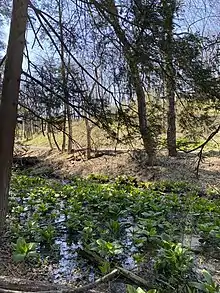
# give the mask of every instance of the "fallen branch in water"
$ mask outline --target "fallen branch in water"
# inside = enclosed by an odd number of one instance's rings
[[[61,285],[51,284],[39,281],[23,280],[22,279],[0,276],[0,293],[32,293],[36,292],[41,293],[81,293],[85,292],[90,293],[96,293],[93,289],[99,285],[113,280],[121,276],[128,280],[128,283],[137,285],[145,289],[151,289],[150,283],[145,280],[132,272],[120,267],[116,267],[118,268],[114,269],[109,273],[90,284],[76,288],[66,285],[67,286]]]
[[[125,269],[121,267],[117,267],[118,272],[124,277],[130,281],[130,283],[132,283],[140,287],[144,288],[148,290],[151,289],[150,283],[144,279],[130,271]]]
[[[98,279],[94,282],[90,284],[81,287],[75,288],[70,287],[72,286],[67,286],[51,284],[43,282],[37,281],[24,280],[16,278],[4,277],[0,276],[0,292],[3,293],[31,293],[35,292],[42,293],[52,293],[56,292],[69,293],[81,293],[85,292],[92,293],[90,290],[94,288],[103,283],[108,282],[117,277],[118,275],[118,271],[119,270],[115,269],[108,274]]]

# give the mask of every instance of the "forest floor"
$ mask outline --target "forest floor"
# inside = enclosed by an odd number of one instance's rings
[[[87,161],[85,146],[86,146],[85,133],[79,132],[83,136],[80,138],[82,149],[70,154],[60,152],[55,149],[51,150],[45,137],[37,137],[32,140],[22,144],[17,143],[15,147],[14,160],[15,166],[19,164],[19,170],[24,170],[27,175],[39,176],[47,178],[57,178],[59,182],[63,179],[69,178],[80,177],[85,178],[92,174],[99,175],[107,175],[113,178],[120,176],[131,176],[142,182],[158,182],[162,181],[181,182],[186,182],[200,187],[201,194],[206,195],[207,190],[214,190],[215,194],[219,194],[220,186],[220,149],[212,147],[204,151],[199,170],[199,176],[196,175],[196,169],[198,161],[198,157],[196,152],[190,153],[179,151],[177,158],[170,158],[164,150],[159,151],[157,155],[157,160],[154,166],[147,165],[147,157],[143,150],[134,150],[121,145],[115,150],[113,143],[102,134],[95,132],[97,134],[93,138],[94,145],[92,146],[97,150],[92,152],[92,158]],[[9,276],[21,277],[28,276],[28,279],[37,280],[48,280],[49,273],[48,264],[35,270],[24,263],[17,265],[10,261],[11,255],[9,242],[7,249],[9,253],[5,255],[5,247],[0,248],[0,259],[6,258],[7,267],[2,267],[2,270]],[[206,259],[207,266],[213,271],[216,280],[220,281],[220,275],[219,260],[215,261],[212,258],[209,263]],[[93,292],[109,292],[105,286]],[[1,276],[1,265],[0,267],[0,274]]]
[[[203,154],[203,159],[200,165],[199,174],[199,179],[196,175],[195,170],[197,166],[198,158],[197,153],[189,153],[179,152],[177,158],[169,158],[164,150],[160,150],[157,155],[157,161],[154,167],[151,167],[146,164],[147,158],[143,151],[133,149],[141,149],[140,140],[136,139],[131,145],[116,144],[109,138],[107,133],[95,126],[92,130],[92,148],[97,151],[92,153],[93,158],[86,161],[85,151],[77,151],[73,154],[63,154],[55,150],[50,150],[47,136],[42,134],[36,135],[31,139],[27,141],[23,141],[24,148],[17,144],[15,151],[15,155],[27,157],[37,157],[40,161],[33,166],[32,171],[33,175],[41,175],[42,172],[51,173],[62,177],[71,176],[80,176],[85,177],[91,174],[100,174],[116,176],[119,175],[126,175],[133,176],[142,181],[161,181],[165,180],[178,181],[185,181],[197,184],[205,188],[208,187],[220,188],[220,150],[219,146],[220,138],[217,134],[214,140],[210,141]],[[74,134],[74,138],[77,142],[77,147],[85,150],[87,143],[86,127],[84,121],[74,121],[72,130]],[[59,131],[55,136],[58,144],[62,145],[63,134]],[[180,132],[177,139],[185,139]],[[165,140],[165,137],[160,137],[161,141]],[[114,151],[117,145],[117,152]]]
[[[147,158],[143,151],[139,151],[122,149],[115,150],[102,148],[97,152],[92,153],[93,158],[86,160],[84,151],[73,154],[63,154],[55,150],[51,150],[47,147],[31,146],[25,147],[25,150],[17,146],[15,154],[24,158],[37,158],[39,161],[34,161],[30,172],[33,175],[40,175],[49,173],[55,176],[63,177],[80,176],[85,177],[91,174],[96,174],[109,175],[114,177],[120,175],[132,176],[141,181],[183,181],[201,186],[203,188],[220,188],[220,151],[207,151],[203,153],[203,159],[200,164],[199,172],[199,176],[196,176],[196,169],[198,161],[198,157],[196,153],[189,153],[179,152],[176,158],[167,157],[165,151],[160,151],[157,156],[157,160],[155,166],[150,166],[146,164]]]
[[[134,177],[139,181],[151,182],[170,181],[174,182],[174,191],[170,190],[170,197],[175,196],[175,191],[179,195],[190,193],[190,189],[186,191],[181,187],[182,181],[198,186],[200,191],[198,199],[201,203],[198,208],[203,210],[203,205],[213,210],[214,201],[219,202],[220,176],[220,160],[219,151],[206,151],[199,170],[199,177],[196,176],[195,168],[197,167],[198,158],[196,153],[189,153],[179,152],[177,158],[168,158],[164,150],[158,153],[156,165],[152,167],[147,165],[147,157],[143,151],[131,150],[121,148],[116,151],[112,147],[99,148],[98,152],[92,152],[93,158],[86,160],[85,151],[79,151],[72,154],[63,154],[55,150],[50,150],[47,146],[41,145],[27,145],[16,144],[14,158],[14,166],[19,165],[19,170],[24,170],[27,175],[23,177],[18,174],[18,179],[12,179],[12,192],[15,192],[16,203],[18,207],[14,209],[10,224],[14,230],[18,229],[16,218],[22,210],[22,196],[27,202],[30,200],[29,193],[36,199],[36,203],[32,204],[36,210],[39,216],[37,220],[30,218],[29,222],[33,224],[38,220],[39,223],[33,235],[37,237],[45,223],[40,222],[48,220],[40,209],[38,198],[42,194],[42,204],[48,205],[51,199],[50,194],[58,193],[52,187],[54,178],[58,185],[60,194],[65,194],[68,180],[61,180],[66,179],[75,180],[74,177],[86,177],[92,174],[99,175],[108,175],[113,178],[121,175]],[[37,281],[48,281],[53,282],[54,274],[57,265],[62,272],[62,264],[67,262],[66,269],[62,278],[54,281],[61,282],[66,279],[65,274],[69,272],[69,264],[64,255],[64,261],[55,264],[47,259],[39,267],[28,262],[16,263],[12,260],[12,251],[11,242],[16,242],[16,240],[11,241],[6,232],[5,238],[3,237],[0,242],[0,288],[3,281],[1,275],[8,276],[11,285],[12,277]],[[220,281],[220,266],[219,257],[213,258],[209,255],[204,258],[201,254],[201,259],[196,256],[195,258],[198,262],[201,269],[204,267],[212,271],[214,279],[219,283]],[[91,193],[89,185],[76,180],[74,184],[79,184],[79,188],[86,201],[91,201],[91,206],[100,194],[100,187],[104,192],[105,186],[101,187],[97,184],[97,190]],[[28,239],[28,233],[32,233],[32,225],[28,228],[22,224],[19,228],[19,233]],[[97,287],[93,292],[126,292],[110,290],[105,286],[103,287]],[[117,201],[117,196],[124,196],[123,187],[119,187],[116,191],[115,201]],[[103,205],[103,212],[109,204],[109,198],[98,203]],[[163,212],[169,210],[170,203],[168,202],[161,206]],[[149,191],[149,200],[153,203],[155,199],[155,195]],[[35,176],[46,177],[45,181],[35,181]],[[127,212],[134,204],[126,204],[125,212]],[[206,194],[213,194],[207,190],[214,191],[215,195],[209,199]],[[188,209],[190,205],[186,202],[180,209]],[[198,236],[192,235],[191,245],[195,239],[198,243]],[[80,215],[77,214],[73,221],[75,226]],[[160,198],[164,191],[159,189],[157,194]],[[57,203],[61,199],[62,205],[66,198],[62,199],[56,198]],[[60,218],[60,209],[54,210]],[[197,212],[197,199],[193,204]],[[90,216],[86,210],[82,217]],[[57,229],[59,231],[59,227],[54,226],[51,233]],[[96,214],[91,214],[92,219],[95,220]],[[118,202],[112,202],[116,209]],[[67,204],[67,210],[74,204]],[[217,215],[219,214],[219,208],[215,207]],[[181,202],[186,197],[179,197]],[[111,224],[111,213],[108,217]],[[180,189],[175,190],[179,183]],[[216,215],[215,221],[220,221]],[[36,190],[32,188],[35,183]],[[164,219],[162,216],[161,220],[164,224]],[[162,188],[167,185],[162,183]],[[205,199],[208,204],[203,204]],[[52,214],[49,210],[48,217]],[[172,207],[170,212],[174,213]],[[184,214],[182,219],[186,220]],[[135,205],[139,203],[134,201]],[[177,230],[181,228],[178,225]],[[128,200],[126,196],[124,200]],[[63,242],[67,246],[65,240]],[[88,279],[86,283],[90,283]]]

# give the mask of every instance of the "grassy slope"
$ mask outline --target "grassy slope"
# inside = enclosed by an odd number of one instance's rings
[[[95,126],[92,130],[92,149],[107,148],[115,148],[116,142],[109,138],[109,136],[107,132]],[[84,121],[73,121],[73,138],[82,148],[86,147],[87,143],[86,134],[86,129]],[[41,133],[33,137],[33,138],[22,142],[27,145],[32,146],[43,148],[49,148],[49,144],[48,139],[45,132],[45,136]],[[203,143],[209,135],[204,135],[204,139],[201,139],[200,142],[193,144],[193,140],[188,139],[184,138],[183,134],[178,132],[177,135],[177,146],[180,146],[180,149],[185,148],[190,149]],[[218,133],[209,143],[204,150],[209,151],[220,151],[219,144],[220,140],[220,136]],[[55,135],[57,141],[60,147],[62,144],[63,136],[62,132],[56,131]],[[160,139],[162,148],[166,146],[166,135],[162,134]],[[133,142],[133,146],[140,148],[141,146],[141,142],[138,138]],[[129,144],[125,145],[121,144],[117,144],[117,148],[127,148]],[[55,145],[51,135],[51,140],[55,148]],[[190,143],[187,148],[187,142],[191,142]]]
[[[92,147],[94,148],[107,147],[114,147],[115,143],[114,141],[108,138],[108,134],[103,130],[99,129],[98,127],[94,127],[92,130]],[[73,124],[73,139],[79,143],[82,147],[86,147],[86,129],[84,121],[75,121]],[[34,135],[33,139],[26,141],[25,144],[34,146],[45,147],[49,147],[49,144],[47,136],[42,134]],[[60,147],[62,144],[63,135],[62,132],[57,131],[56,134],[56,139]]]

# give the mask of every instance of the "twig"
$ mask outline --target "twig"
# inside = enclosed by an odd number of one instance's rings
[[[201,148],[204,149],[204,148],[211,139],[213,139],[213,138],[220,130],[220,124],[208,137],[202,144],[197,147],[194,148],[194,149],[187,151],[186,152],[186,153],[190,153],[197,150]]]
[[[198,179],[199,175],[199,170],[200,164],[202,160],[203,152],[204,148],[208,143],[220,130],[220,125],[219,125],[216,130],[212,132],[203,144],[199,146],[200,150],[198,154],[198,160],[197,165],[195,171],[196,169],[196,176]],[[198,149],[197,147],[196,149]]]
[[[0,67],[1,67],[6,59],[6,55],[5,55],[0,62]]]

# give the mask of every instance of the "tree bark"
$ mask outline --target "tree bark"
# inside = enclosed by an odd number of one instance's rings
[[[139,73],[137,64],[133,63],[131,58],[128,57],[129,69],[130,67],[132,83],[136,93],[138,105],[138,110],[139,126],[140,132],[144,146],[144,150],[145,149],[148,156],[148,163],[149,165],[153,165],[155,160],[155,144],[153,134],[151,131],[149,124],[147,120],[146,99],[145,92],[143,87],[141,78]]]
[[[66,105],[64,102],[64,114],[63,123],[63,127],[62,132],[63,130],[62,146],[62,152],[65,152],[66,146],[66,116],[67,108],[66,110]]]
[[[48,122],[47,125],[47,136],[49,144],[51,151],[53,148],[53,147],[51,139],[51,126]]]
[[[86,133],[87,141],[87,160],[91,159],[91,131],[92,129],[87,118],[85,118]]]
[[[176,4],[176,0],[170,0],[168,4],[166,0],[163,1],[164,21],[164,49],[165,71],[165,77],[164,81],[165,85],[165,95],[168,102],[167,121],[167,144],[168,152],[169,156],[173,156],[173,157],[177,156],[176,143],[176,121],[175,98],[175,90],[176,86],[175,81],[175,70],[173,64],[173,22]]]
[[[68,135],[69,133],[68,140],[68,150],[67,148],[68,154],[71,154],[73,146],[72,138],[73,134],[72,123],[72,116],[70,107],[67,103],[67,114],[68,130]]]
[[[4,73],[1,104],[0,105],[0,233],[3,231],[8,207],[8,198],[12,164],[15,133],[17,118],[17,111],[19,94],[21,71],[22,73],[23,52],[25,44],[25,36],[28,12],[28,0],[14,0],[13,3],[9,38],[7,51],[7,55]]]

